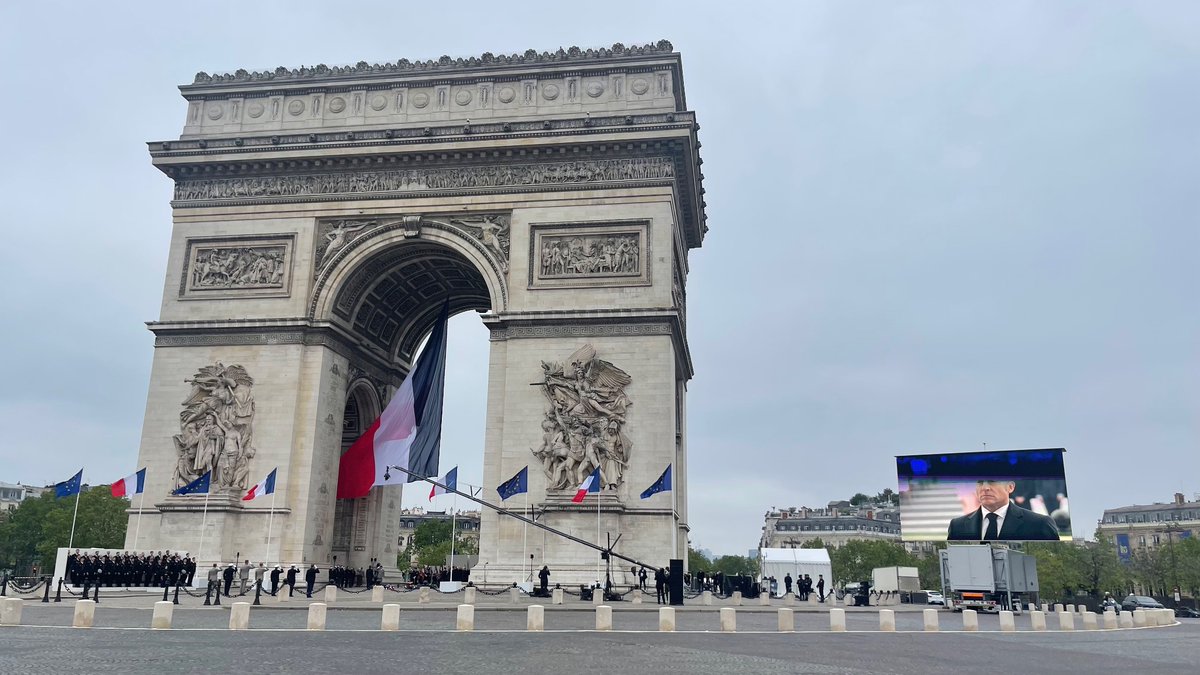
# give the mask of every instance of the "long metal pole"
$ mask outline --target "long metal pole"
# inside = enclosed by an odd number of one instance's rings
[[[454,582],[453,575],[455,564],[455,545],[456,523],[456,507],[457,495],[455,495],[452,501],[452,532],[451,541],[450,570],[451,575],[450,580]]]
[[[197,557],[199,562],[203,562],[203,549],[206,530],[206,523],[207,509],[211,492],[211,484],[205,494],[206,495],[203,509],[202,522],[202,528],[199,548],[197,552]]]
[[[387,468],[400,471],[405,474],[442,488],[447,492],[459,495],[475,503],[509,517],[517,519],[580,545],[599,551],[605,551],[606,549],[586,540],[527,518],[523,514],[509,510],[442,484],[433,479],[420,475],[398,466],[391,466]],[[656,570],[657,566],[613,552],[611,556],[638,566],[642,566]]]
[[[137,551],[137,546],[140,533],[140,522],[144,500],[144,491],[140,494],[138,512],[135,529],[135,539],[133,545],[133,550]]]
[[[274,490],[271,494],[271,503],[269,512],[268,529],[268,535],[266,545],[266,551],[265,558],[269,566],[272,561],[270,556],[271,546],[271,542],[273,531],[273,518],[275,502],[275,494]]]
[[[75,529],[78,507],[82,489],[82,477],[81,477],[79,489],[76,493],[77,498],[75,503],[68,548],[69,549],[73,547],[73,538]]]
[[[678,532],[678,519],[676,489],[672,479],[671,494],[672,492],[672,513],[671,517],[672,539],[672,556],[676,558],[680,557],[677,540]],[[682,556],[683,560],[686,562],[688,556]]]
[[[523,527],[523,543],[522,566],[526,566],[527,550],[527,539],[528,523],[525,523]],[[524,510],[527,517],[529,516],[528,491],[525,491],[525,501]],[[531,581],[532,577],[532,571],[530,567],[530,574],[526,581]]]
[[[598,554],[597,563],[597,583],[599,586],[603,559],[603,554],[604,548],[599,546],[601,529],[601,523],[600,498],[601,492],[596,492],[597,520],[597,535],[596,539],[597,543],[597,547],[602,552]]]

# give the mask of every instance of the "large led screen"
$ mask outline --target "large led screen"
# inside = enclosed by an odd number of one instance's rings
[[[902,540],[909,541],[1068,541],[1072,537],[1062,449],[1036,449],[897,456]]]

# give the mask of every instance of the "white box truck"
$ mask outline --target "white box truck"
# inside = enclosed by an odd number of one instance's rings
[[[1022,603],[1034,600],[1039,592],[1035,558],[1021,552],[987,544],[973,545],[953,545],[940,552],[942,579],[942,589],[946,607],[959,611],[963,609],[992,612],[1009,609],[1019,613]]]

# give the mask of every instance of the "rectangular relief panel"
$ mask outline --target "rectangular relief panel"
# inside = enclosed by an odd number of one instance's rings
[[[647,286],[651,284],[650,267],[649,220],[633,220],[574,223],[531,224],[529,289],[610,287],[621,286]]]
[[[289,297],[290,293],[295,233],[252,236],[189,238],[187,242],[184,271],[180,287],[180,300],[279,297]]]

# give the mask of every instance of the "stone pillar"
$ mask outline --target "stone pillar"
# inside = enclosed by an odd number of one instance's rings
[[[1046,625],[1045,612],[1038,610],[1030,612],[1031,626],[1032,630],[1037,631],[1046,631]]]
[[[428,604],[430,601],[430,587],[424,586],[419,588],[418,595],[418,604]]]
[[[925,609],[923,612],[924,630],[927,632],[937,632],[939,629],[939,622],[938,611],[933,609]]]
[[[385,604],[382,609],[381,631],[395,631],[399,630],[400,608],[400,604]]]
[[[732,595],[732,604],[735,606],[741,606],[743,601],[743,597],[741,591],[734,591]]]
[[[759,593],[759,606],[769,606],[771,603],[771,597],[769,592]]]
[[[544,606],[540,605],[530,605],[527,610],[527,631],[544,631]]]
[[[661,607],[659,610],[659,632],[674,632],[676,627],[675,614],[675,607]]]
[[[13,597],[0,600],[0,625],[6,625],[13,626],[20,625],[23,603],[20,598]]]
[[[282,604],[280,603],[285,603],[289,601],[289,595],[286,593],[279,592],[276,597],[276,602]],[[265,599],[270,596],[265,596],[264,599]]]
[[[151,624],[151,629],[170,629],[172,625],[174,603],[170,601],[157,601],[154,605]]]
[[[1133,622],[1134,627],[1144,627],[1148,625],[1148,622],[1145,609],[1137,609],[1132,612]]]
[[[795,605],[795,595],[791,593],[786,593],[783,599],[783,604],[788,607],[791,607]]]
[[[1118,617],[1119,627],[1123,629],[1130,629],[1134,627],[1134,620],[1131,612],[1122,612]]]
[[[595,629],[598,631],[611,631],[613,626],[612,611],[611,606],[605,605],[599,605],[595,607]]]
[[[75,604],[73,619],[73,627],[80,628],[92,628],[94,621],[96,603],[91,600],[78,600]]]
[[[509,588],[510,602],[513,604],[520,604],[520,589],[516,587]]]
[[[564,592],[562,588],[555,588],[552,592],[552,604],[559,605],[564,604]]]
[[[969,632],[977,632],[979,628],[978,615],[975,610],[965,609],[962,612],[963,630]]]
[[[736,609],[731,607],[724,607],[720,609],[720,621],[721,631],[731,633],[736,631]]]
[[[1064,605],[1060,603],[1053,604],[1053,612],[1056,614],[1063,612],[1065,609]]]
[[[896,629],[895,614],[894,610],[881,609],[879,612],[879,630],[885,632],[894,632]]]
[[[383,595],[384,587],[381,585],[375,585],[372,590],[371,601],[374,603],[383,603]]]
[[[457,606],[456,627],[457,631],[474,631],[474,605],[461,604]]]
[[[477,588],[473,586],[465,588],[464,595],[464,604],[476,605]]]
[[[251,604],[247,602],[236,602],[231,606],[229,625],[229,630],[249,630],[250,610]]]
[[[1037,607],[1034,603],[1030,602],[1031,603],[1027,603],[1027,611],[1029,612],[1036,611]]]
[[[330,584],[325,587],[324,592],[324,600],[326,604],[332,604],[336,602],[337,598],[337,586]]]
[[[711,606],[713,603],[713,595],[711,591],[702,591],[701,598],[701,604],[705,606]]]
[[[1084,611],[1081,613],[1083,630],[1096,630],[1098,626],[1097,618],[1096,614],[1090,611]]]
[[[1064,610],[1057,612],[1058,623],[1060,631],[1074,631],[1074,615],[1071,613]]]
[[[312,603],[308,606],[307,619],[307,630],[325,630],[326,622],[326,614],[327,605],[323,603]]]
[[[592,595],[592,602],[593,606],[599,606],[603,604],[604,599],[603,594],[603,590],[598,588],[593,590]]]
[[[1044,614],[1049,613],[1051,608],[1050,607],[1047,603],[1042,603],[1040,606],[1040,611],[1044,613]]]
[[[794,619],[794,610],[784,607],[786,608],[779,608],[777,612],[778,622],[778,632],[794,632],[795,628]]]
[[[845,609],[834,608],[829,611],[830,631],[833,632],[846,632],[846,626]]]
[[[632,593],[632,604],[640,604],[643,602],[642,593],[641,589],[634,589]]]
[[[1014,613],[1012,611],[1002,610],[999,614],[999,618],[1000,630],[1003,632],[1015,632],[1016,629]]]
[[[1118,622],[1116,613],[1113,609],[1108,609],[1103,614],[1103,625],[1105,630],[1114,630],[1118,628]]]

